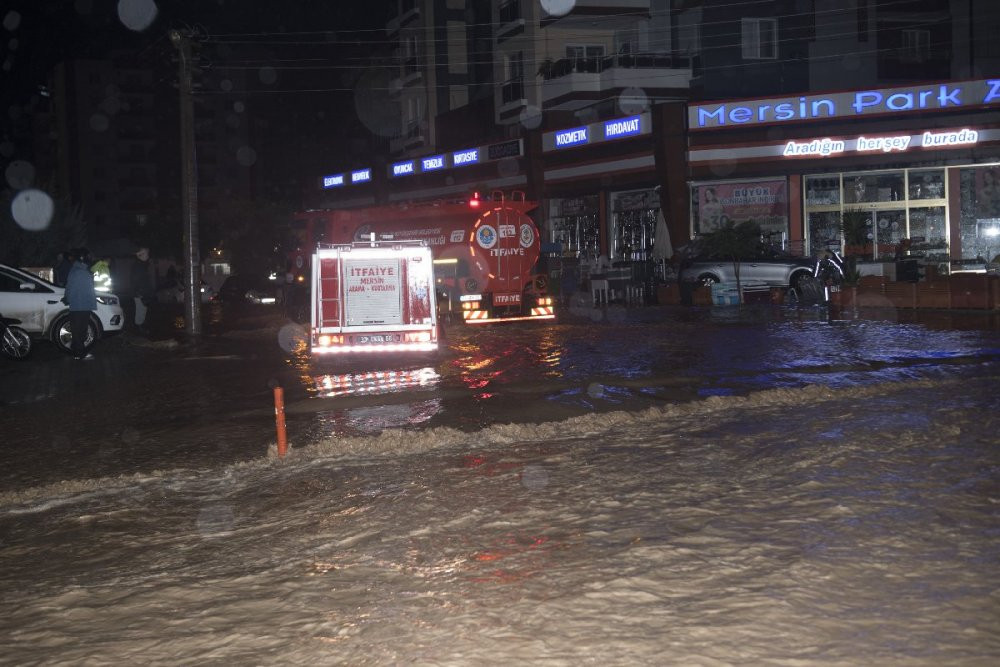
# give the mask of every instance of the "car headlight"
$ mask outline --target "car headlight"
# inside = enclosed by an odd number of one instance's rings
[[[110,294],[97,294],[96,299],[99,303],[106,305],[119,305],[119,300],[117,296]]]

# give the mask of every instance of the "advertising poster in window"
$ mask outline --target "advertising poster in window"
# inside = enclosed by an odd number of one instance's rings
[[[711,233],[731,222],[735,224],[748,220],[755,220],[765,233],[788,233],[788,204],[787,181],[781,180],[703,183],[692,187],[692,194],[694,202],[694,234]]]

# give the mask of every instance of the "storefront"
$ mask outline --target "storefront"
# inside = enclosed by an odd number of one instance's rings
[[[831,242],[872,259],[891,258],[905,238],[909,241],[909,252],[948,271],[989,260],[1000,253],[1000,99],[1000,80],[981,80],[778,98],[711,102],[688,107],[692,234],[706,233],[727,220],[755,219],[767,231],[784,236],[786,246],[810,255]]]

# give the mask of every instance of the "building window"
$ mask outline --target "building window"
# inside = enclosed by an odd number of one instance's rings
[[[859,2],[856,11],[858,38],[858,42],[868,42],[869,21],[868,6],[863,2]]]
[[[747,60],[760,59],[777,59],[777,19],[742,18],[742,57]]]
[[[912,61],[922,61],[928,58],[930,47],[930,31],[921,29],[904,29],[902,32],[902,57],[907,60]]]
[[[499,9],[499,14],[500,24],[502,25],[516,21],[522,17],[520,4],[520,0],[508,0],[505,2],[501,2]]]

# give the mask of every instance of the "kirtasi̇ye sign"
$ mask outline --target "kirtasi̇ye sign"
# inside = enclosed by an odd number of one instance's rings
[[[931,112],[994,106],[1000,107],[1000,79],[984,79],[974,81],[954,82],[809,95],[795,97],[713,102],[688,106],[688,121],[690,130],[721,129],[800,121],[822,121],[827,119],[920,112]]]

